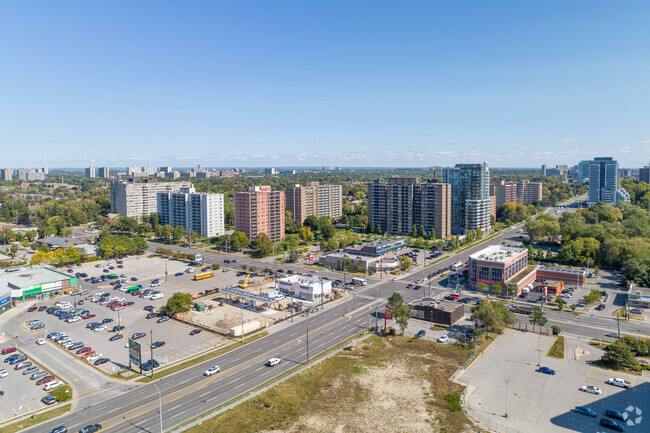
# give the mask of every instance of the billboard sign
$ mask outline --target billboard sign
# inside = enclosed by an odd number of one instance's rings
[[[11,301],[11,296],[7,296],[6,298],[2,299],[0,299],[0,306],[1,306]]]
[[[202,264],[203,262],[203,253],[196,253],[194,256],[194,262],[197,264]]]
[[[386,319],[392,320],[393,318],[393,314],[392,310],[386,309],[384,314]]]
[[[141,363],[141,345],[137,341],[130,339],[128,341],[129,358],[130,362],[132,362],[138,365],[142,364]]]

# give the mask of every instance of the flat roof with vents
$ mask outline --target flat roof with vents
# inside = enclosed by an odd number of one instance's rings
[[[528,251],[525,248],[511,247],[500,245],[493,245],[469,256],[472,259],[485,262],[502,263],[506,263],[518,256],[523,252]]]

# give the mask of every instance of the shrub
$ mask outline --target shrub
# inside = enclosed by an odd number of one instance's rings
[[[559,326],[555,325],[552,326],[553,335],[559,335],[561,331],[561,328]]]
[[[49,392],[49,395],[51,395],[55,397],[58,402],[61,402],[66,401],[72,398],[72,390],[70,386],[66,385],[63,385]]]
[[[444,398],[445,402],[444,406],[450,411],[453,412],[462,410],[462,407],[460,403],[460,394],[457,392],[453,392],[445,395]]]

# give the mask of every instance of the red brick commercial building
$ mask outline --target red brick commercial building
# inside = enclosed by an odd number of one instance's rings
[[[249,240],[253,241],[259,234],[264,233],[268,235],[272,242],[279,242],[284,239],[285,231],[285,195],[283,191],[275,191],[269,186],[251,186],[247,192],[239,192],[235,193],[235,230],[245,233]]]
[[[533,284],[538,281],[560,281],[568,285],[580,286],[585,283],[586,271],[563,268],[535,266],[528,265],[528,250],[523,248],[509,247],[498,245],[492,245],[470,256],[468,270],[469,284],[475,287],[482,283],[489,285],[497,283],[504,287],[515,286],[517,294],[524,288]]]
[[[514,203],[519,201],[526,205],[536,201],[542,200],[542,183],[525,181],[518,182],[511,182],[499,181],[498,183],[490,185],[490,194],[496,196],[496,203],[498,207],[506,203]]]

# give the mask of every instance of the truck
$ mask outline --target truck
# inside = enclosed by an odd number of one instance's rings
[[[528,306],[516,304],[515,307],[515,312],[519,314],[524,314],[528,315],[532,314],[532,307],[530,306]]]
[[[367,285],[367,279],[365,278],[359,278],[355,277],[351,279],[352,284],[363,286]]]
[[[459,261],[451,266],[451,269],[454,271],[458,271],[463,268],[464,265],[462,261]]]

